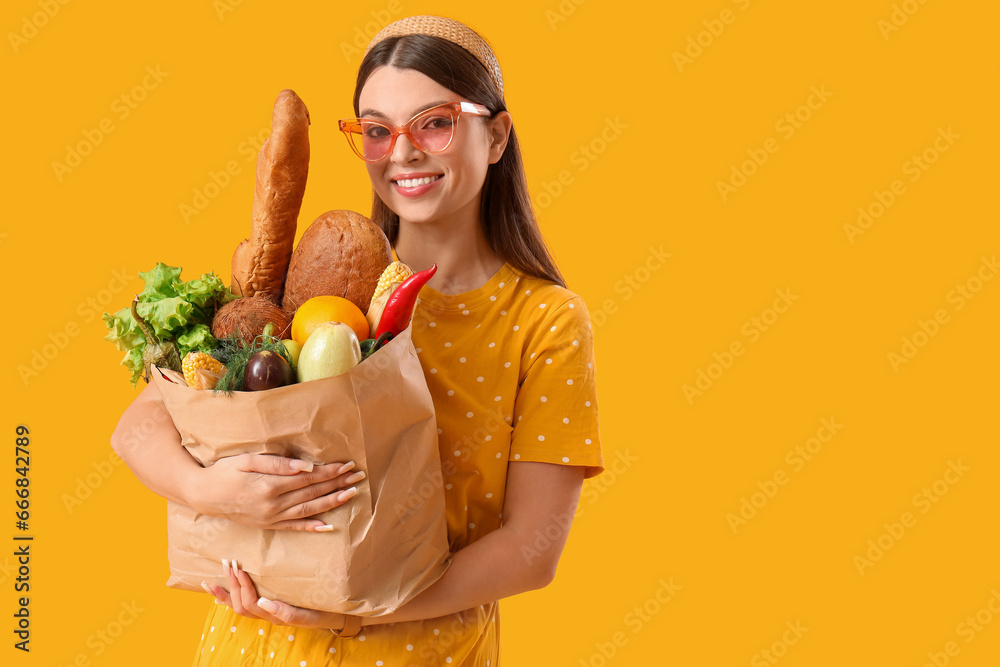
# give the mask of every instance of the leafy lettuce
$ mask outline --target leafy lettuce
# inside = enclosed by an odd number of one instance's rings
[[[182,268],[158,263],[151,271],[138,273],[145,283],[145,289],[138,296],[137,312],[147,322],[161,342],[174,340],[182,358],[192,350],[209,352],[217,343],[210,331],[211,322],[218,307],[236,298],[218,277],[211,273],[204,274],[199,278],[184,283],[180,276]],[[134,387],[143,373],[142,355],[147,341],[131,313],[132,307],[128,306],[113,314],[104,313],[103,317],[109,332],[104,338],[126,353],[121,363],[131,371],[130,380]]]

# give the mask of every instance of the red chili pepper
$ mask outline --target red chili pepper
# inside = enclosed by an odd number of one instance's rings
[[[437,270],[436,262],[430,268],[413,274],[400,284],[391,294],[384,309],[374,336],[376,338],[386,332],[396,336],[409,325],[420,289],[427,283]]]

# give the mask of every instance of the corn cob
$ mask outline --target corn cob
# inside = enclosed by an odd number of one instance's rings
[[[203,369],[222,375],[225,371],[223,364],[205,352],[192,351],[185,356],[182,363],[182,368],[186,383],[191,387],[195,387],[196,381],[196,369]]]
[[[413,274],[412,270],[402,262],[394,261],[381,274],[376,288],[370,303],[366,316],[370,326],[370,334],[373,338],[383,311],[390,295],[404,281]]]
[[[413,272],[408,266],[403,263],[398,261],[393,261],[381,274],[373,296],[372,301],[387,291],[391,291],[392,287],[394,283],[400,283],[410,276]]]

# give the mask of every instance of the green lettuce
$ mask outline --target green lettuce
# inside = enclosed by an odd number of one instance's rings
[[[139,295],[141,304],[177,296],[177,292],[173,285],[174,282],[179,282],[181,267],[172,267],[159,262],[153,269],[147,272],[139,272],[139,277],[145,281],[145,290]]]
[[[208,272],[188,282],[181,280],[181,268],[158,263],[151,271],[138,273],[145,283],[145,288],[138,296],[137,312],[145,320],[161,342],[173,341],[177,344],[181,357],[191,351],[209,352],[216,344],[216,339],[211,335],[210,324],[218,307],[236,298],[218,276]],[[112,314],[104,313],[103,318],[108,330],[105,338],[126,354],[121,362],[131,373],[130,381],[134,387],[144,371],[142,358],[146,343],[145,336],[130,312],[132,307],[128,306]]]
[[[180,297],[166,297],[155,301],[143,302],[140,294],[140,302],[136,305],[139,316],[151,326],[155,335],[162,341],[170,340],[186,330],[186,326],[193,320],[194,306]]]
[[[210,327],[203,324],[196,324],[185,333],[178,336],[176,340],[180,353],[182,357],[191,351],[201,351],[208,352],[215,346],[216,340],[211,334]]]

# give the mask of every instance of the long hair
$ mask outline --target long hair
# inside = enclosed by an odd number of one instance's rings
[[[544,242],[533,211],[516,133],[512,127],[507,145],[501,158],[494,164],[489,165],[481,199],[480,219],[485,238],[493,252],[506,262],[527,275],[548,280],[565,287],[565,282]],[[493,114],[506,110],[505,101],[495,87],[486,69],[474,56],[458,45],[438,37],[417,34],[385,39],[372,48],[362,61],[359,69],[354,96],[354,112],[360,116],[359,99],[363,87],[376,68],[387,65],[402,69],[414,69],[460,96],[482,104]],[[399,218],[373,190],[372,219],[386,234],[394,246],[398,235]]]

